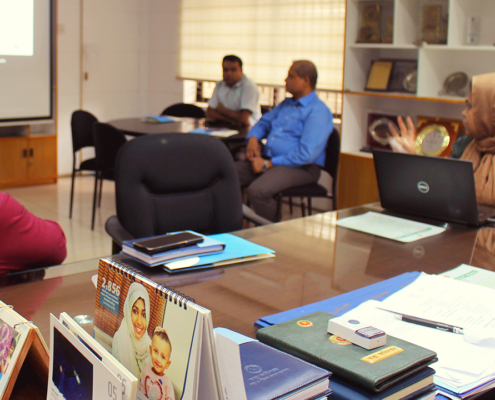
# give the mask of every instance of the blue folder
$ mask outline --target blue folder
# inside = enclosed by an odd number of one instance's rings
[[[204,134],[209,134],[213,131],[203,128],[200,127],[193,130],[189,131],[189,133]]]
[[[275,251],[247,240],[231,234],[224,233],[211,235],[209,237],[225,244],[225,247],[223,251],[219,253],[209,254],[196,257],[186,257],[180,260],[187,263],[187,259],[191,261],[188,266],[180,268],[181,271],[212,267],[217,263],[236,263],[247,257],[254,257],[262,255],[275,253]],[[170,272],[165,261],[163,268]]]
[[[174,122],[174,119],[167,116],[147,116],[145,117],[148,122],[157,123],[163,123]]]
[[[255,327],[262,328],[291,320],[309,314],[320,311],[330,313],[334,315],[339,316],[356,307],[365,301],[372,299],[381,301],[414,281],[420,274],[420,272],[408,272],[386,280],[346,293],[318,302],[285,311],[260,318],[254,323]]]

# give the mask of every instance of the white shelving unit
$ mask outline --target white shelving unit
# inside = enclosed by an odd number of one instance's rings
[[[370,109],[398,115],[426,115],[459,118],[463,108],[464,97],[439,95],[446,77],[453,73],[461,71],[471,76],[478,74],[495,71],[495,24],[492,20],[495,16],[495,0],[441,0],[437,2],[429,0],[428,4],[441,4],[448,7],[448,26],[447,45],[417,45],[419,34],[422,2],[418,0],[387,0],[377,1],[347,0],[346,33],[346,47],[344,69],[344,96],[342,130],[342,152],[357,152],[366,142],[367,113]],[[380,59],[413,59],[418,61],[418,88],[416,94],[375,92],[368,92],[364,90],[371,61]],[[374,44],[356,43],[358,32],[362,22],[362,9],[365,4],[378,4],[384,9],[393,8],[394,22],[393,43]],[[480,45],[466,45],[467,18],[470,16],[480,17]]]
[[[367,116],[370,111],[393,115],[409,115],[414,119],[419,115],[460,119],[464,104],[464,97],[448,95],[439,95],[446,77],[455,72],[465,72],[469,76],[489,72],[495,72],[495,0],[347,0],[346,25],[346,38],[344,68],[344,87],[342,121],[342,153],[371,158],[370,154],[359,151],[366,144]],[[403,59],[418,60],[418,82],[416,94],[365,91],[365,86],[372,61],[381,59]],[[381,11],[393,14],[393,43],[356,43],[363,18],[363,6],[380,4]],[[447,35],[447,43],[438,45],[418,44],[423,4],[441,4],[448,16]],[[466,45],[468,17],[480,17],[480,42],[476,45]],[[343,201],[345,206],[357,205]],[[344,179],[346,171],[341,171]]]

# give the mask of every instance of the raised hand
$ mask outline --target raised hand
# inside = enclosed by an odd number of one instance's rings
[[[398,125],[400,130],[400,134],[390,122],[389,125],[389,130],[392,136],[405,152],[413,154],[416,154],[416,147],[415,142],[417,134],[416,135],[416,130],[411,118],[408,116],[405,124],[403,119],[400,115],[398,118]],[[393,146],[394,151],[400,151]]]

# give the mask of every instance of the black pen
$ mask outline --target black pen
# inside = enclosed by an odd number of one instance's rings
[[[439,322],[429,320],[417,317],[401,314],[395,313],[395,317],[400,320],[418,325],[420,325],[439,330],[447,332],[450,332],[458,334],[464,334],[463,328],[458,327],[451,325]]]
[[[418,325],[420,325],[439,330],[459,334],[464,334],[463,328],[439,322],[429,320],[421,318],[403,314],[396,313],[396,312],[377,307],[378,309],[389,312],[394,314],[395,318],[400,320]]]

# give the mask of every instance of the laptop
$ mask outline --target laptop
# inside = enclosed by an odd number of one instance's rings
[[[495,208],[477,204],[472,161],[415,155],[378,150],[373,150],[373,154],[379,192],[382,207],[394,212],[410,214],[418,216],[477,226],[486,223],[488,218],[495,216]]]

